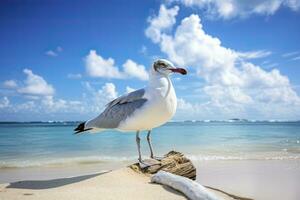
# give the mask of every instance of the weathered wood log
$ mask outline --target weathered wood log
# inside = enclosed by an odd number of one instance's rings
[[[130,166],[133,170],[146,174],[154,174],[161,170],[164,171],[181,176],[194,180],[196,179],[196,169],[190,160],[183,155],[182,153],[174,151],[171,151],[165,155],[160,161],[152,159],[146,160],[144,160],[148,163],[151,163],[151,166],[147,167],[140,167],[139,163],[136,163]]]
[[[160,171],[151,177],[151,182],[169,186],[170,187],[174,189],[183,193],[188,199],[193,200],[220,200],[220,198],[218,197],[203,186],[196,182],[184,177],[172,174],[168,172],[162,171]]]

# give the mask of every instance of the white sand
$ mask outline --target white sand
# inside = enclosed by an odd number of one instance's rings
[[[197,179],[201,184],[217,188],[236,195],[252,198],[256,200],[300,200],[300,160],[238,160],[236,161],[205,161],[197,162],[193,161],[197,168]],[[145,199],[159,199],[158,195],[165,195],[163,199],[183,199],[185,198],[169,191],[158,185],[149,184],[149,178],[141,175],[131,173],[122,169],[94,177],[90,176],[67,179],[40,182],[32,181],[23,182],[22,184],[32,189],[21,189],[5,188],[8,184],[0,185],[0,200],[15,199],[19,199],[25,196],[28,199],[38,199],[38,197],[45,199],[49,198],[49,195],[53,197],[69,197],[72,199],[86,199],[86,195],[96,196],[104,194],[107,195],[107,199],[121,196],[124,199],[129,198],[136,193],[140,194],[142,189]],[[85,174],[91,174],[103,170],[100,164],[92,165],[42,167],[10,169],[0,169],[0,182],[14,182],[18,180],[44,180],[55,179],[62,177],[79,176]],[[37,185],[41,187],[46,187],[43,189],[33,189]],[[119,165],[114,165],[106,169],[114,169]],[[124,185],[129,188],[124,190]],[[51,187],[46,188],[50,183]],[[106,184],[111,185],[106,188]]]
[[[300,160],[240,160],[236,161],[211,161],[193,162],[197,167],[197,181],[204,185],[218,188],[230,193],[244,196],[258,200],[300,200]]]
[[[31,181],[22,181],[9,184],[0,184],[0,200],[7,200],[27,199],[36,200],[51,200],[56,199],[65,200],[63,199],[69,200],[106,199],[126,200],[137,199],[150,200],[154,199],[167,200],[179,200],[186,199],[183,195],[165,186],[150,183],[150,177],[135,172],[128,168],[124,168],[107,173],[82,176],[78,177],[49,180]],[[216,195],[220,195],[225,199],[231,199],[217,192]]]

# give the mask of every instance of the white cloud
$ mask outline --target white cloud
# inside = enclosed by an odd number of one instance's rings
[[[271,69],[279,65],[278,63],[270,63],[268,64],[262,64],[262,67],[266,69]]]
[[[7,97],[0,99],[0,107],[1,109],[9,107],[9,112],[13,113],[17,113],[21,115],[28,115],[28,113],[34,113],[42,115],[49,119],[49,116],[55,116],[55,120],[58,120],[58,116],[62,115],[71,114],[69,113],[75,114],[72,119],[86,119],[88,115],[88,117],[94,117],[100,113],[104,109],[106,104],[117,97],[118,93],[114,84],[112,83],[106,83],[98,90],[93,87],[89,82],[85,82],[85,86],[87,90],[87,94],[83,94],[82,98],[79,100],[68,100],[60,98],[57,98],[51,95],[41,96],[38,98],[31,99],[21,103],[10,103]],[[34,120],[42,120],[37,118],[33,118]],[[71,119],[69,115],[67,119]],[[32,118],[29,119],[30,121]],[[35,116],[38,117],[38,115]]]
[[[290,83],[288,77],[284,76],[276,69],[270,71],[266,71],[259,67],[247,61],[247,59],[267,56],[271,53],[267,51],[262,51],[254,53],[241,53],[232,49],[224,47],[219,39],[208,34],[204,30],[199,16],[194,14],[184,18],[174,31],[174,33],[170,33],[160,30],[161,38],[159,44],[161,51],[165,53],[171,61],[180,66],[190,66],[196,69],[197,75],[205,81],[204,85],[201,89],[201,95],[209,99],[207,102],[200,103],[196,103],[200,113],[206,111],[210,113],[222,113],[227,116],[231,114],[239,115],[245,113],[256,111],[262,115],[264,115],[265,108],[276,108],[279,106],[284,106],[286,110],[280,109],[283,111],[289,113],[296,108],[300,111],[300,99]],[[182,103],[183,107],[192,108],[189,104]],[[287,112],[288,108],[291,111]]]
[[[58,120],[57,116],[60,114],[76,113],[77,114],[85,113],[87,111],[86,110],[81,101],[68,101],[64,99],[58,99],[53,96],[44,96],[37,99],[28,100],[21,103],[17,103],[11,104],[9,112],[16,113],[25,116],[29,118],[25,120],[41,120],[43,119],[35,118],[32,116],[30,116],[30,114],[35,113],[40,115],[41,116],[36,115],[35,117],[39,117],[44,116],[49,119],[49,117],[55,116],[55,120]]]
[[[78,73],[77,74],[73,74],[71,73],[66,76],[70,79],[81,79],[82,77],[82,75]]]
[[[15,80],[6,80],[8,81],[4,81],[4,84],[3,82],[4,87],[12,89],[19,87],[18,86]]]
[[[118,67],[115,64],[114,59],[111,58],[105,59],[98,54],[97,54],[95,50],[91,50],[88,56],[86,56],[85,61],[86,70],[88,75],[92,77],[96,77],[111,78],[121,79],[132,78],[132,77],[137,78],[141,80],[147,80],[148,78],[148,74],[144,66],[140,65],[133,61],[134,60],[128,59],[123,65],[123,71],[120,71]]]
[[[263,50],[258,50],[256,51],[240,52],[238,52],[239,57],[243,58],[244,59],[250,59],[263,58],[268,56],[272,54],[272,52],[271,51]]]
[[[59,46],[57,47],[55,47],[57,48],[53,50],[49,50],[45,52],[45,55],[52,57],[57,57],[59,54],[60,53],[63,51],[63,48]]]
[[[15,81],[11,80],[5,81],[4,84],[7,87],[14,89],[14,92],[17,92],[21,94],[25,101],[19,103],[10,102],[7,96],[0,100],[0,108],[9,108],[6,113],[13,113],[24,114],[25,116],[30,118],[32,116],[28,116],[29,113],[45,114],[54,113],[79,113],[84,111],[83,107],[81,102],[79,101],[59,99],[54,97],[55,90],[52,85],[46,82],[46,81],[43,77],[33,73],[31,69],[24,69],[23,71],[26,75],[26,80],[18,82],[23,83],[18,86]],[[34,120],[39,120],[38,118]]]
[[[58,54],[52,50],[49,50],[44,53],[48,56],[54,57],[58,56]]]
[[[209,17],[213,18],[217,17],[225,19],[230,19],[236,17],[246,17],[252,14],[263,15],[272,15],[282,7],[288,8],[294,11],[298,11],[300,7],[300,0],[269,0],[251,1],[229,0],[169,0],[172,2],[179,2],[186,6],[191,7],[197,7],[205,11],[205,12]]]
[[[95,50],[91,50],[89,54],[85,59],[85,63],[87,74],[92,77],[98,77],[117,78],[123,78],[123,77],[119,70],[115,65],[115,63],[113,59],[111,58],[105,59],[100,56],[100,54],[99,56]]]
[[[1,100],[0,98],[0,107],[1,109],[6,108],[10,106],[10,102],[8,98],[9,97],[4,96]]]
[[[44,96],[40,101],[39,105],[42,112],[43,113],[80,113],[84,112],[84,107],[82,102],[80,101],[75,101],[73,100],[69,101],[60,98],[58,99],[52,96]]]
[[[85,95],[83,101],[85,104],[86,111],[88,111],[92,113],[99,114],[104,108],[107,103],[114,99],[118,97],[118,93],[116,89],[116,86],[112,83],[106,83],[98,90],[93,87],[89,82],[85,82],[85,86],[89,94]]]
[[[34,101],[30,100],[30,101],[23,102],[19,104],[14,105],[13,107],[13,109],[14,107],[13,112],[20,113],[26,112],[28,113],[32,113],[37,112],[39,111],[39,107]]]
[[[31,95],[37,95],[46,96],[53,95],[55,91],[52,85],[48,84],[44,79],[44,78],[40,76],[35,74],[29,69],[24,69],[23,71],[27,76],[27,77],[25,81],[25,85],[24,87],[20,87],[17,91],[22,94]]]
[[[282,54],[282,57],[289,57],[294,56],[299,54],[299,52],[297,51],[293,51],[295,52],[290,52]]]
[[[108,99],[112,99],[110,100],[117,98],[118,94],[116,90],[116,88],[114,84],[112,83],[105,83],[105,84],[102,88],[102,89],[98,91],[99,94],[104,96]]]
[[[179,7],[177,6],[172,7],[174,8],[168,9],[164,6],[166,5],[161,5],[160,8],[159,15],[155,17],[150,17],[148,18],[148,22],[150,23],[149,27],[146,29],[145,33],[147,37],[151,38],[151,40],[156,43],[157,43],[160,41],[161,37],[161,31],[165,31],[169,29],[174,25],[176,21],[175,17],[177,14],[179,10]]]
[[[48,109],[44,110],[47,112],[52,112],[56,111],[63,110],[67,107],[67,101],[66,101],[62,99],[55,100],[53,96],[45,96],[41,101],[42,105]]]
[[[130,59],[128,59],[123,65],[123,67],[124,73],[130,77],[135,77],[141,80],[148,80],[148,74],[143,65],[139,65]]]
[[[182,98],[178,98],[177,101],[177,109],[187,111],[187,110],[191,111],[195,109],[192,107],[194,107],[191,103],[187,102]]]
[[[300,60],[300,52],[298,51],[293,51],[295,52],[290,52],[282,54],[282,57],[289,59],[291,61],[293,61]]]

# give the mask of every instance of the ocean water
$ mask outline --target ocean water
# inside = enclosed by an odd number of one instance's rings
[[[260,160],[291,160],[300,159],[300,122],[241,122],[230,121],[226,122],[171,122],[153,130],[152,135],[154,150],[156,155],[162,155],[171,150],[176,150],[185,153],[190,159],[198,161],[207,160],[247,160],[251,159]],[[72,122],[59,122],[57,123],[0,123],[0,168],[11,168],[60,165],[87,164],[91,163],[103,164],[111,162],[128,162],[137,160],[137,152],[135,140],[135,133],[124,133],[116,131],[108,131],[92,134],[73,135],[73,130],[78,123]],[[143,157],[147,157],[149,153],[148,147],[146,141],[146,133],[141,133]]]

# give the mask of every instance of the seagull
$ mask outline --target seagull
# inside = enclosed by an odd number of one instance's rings
[[[145,164],[142,159],[140,145],[140,140],[139,133],[142,131],[148,131],[147,136],[147,140],[150,150],[150,157],[155,159],[151,142],[151,133],[152,129],[161,126],[170,120],[175,115],[177,104],[177,99],[174,88],[169,76],[174,73],[179,73],[183,75],[187,74],[186,70],[182,68],[177,68],[169,61],[165,59],[158,59],[153,64],[150,70],[148,85],[144,88],[123,95],[115,99],[107,104],[103,112],[97,117],[80,124],[74,130],[76,134],[82,133],[86,131],[101,131],[109,129],[113,129],[125,132],[129,132],[136,131],[136,140],[138,152],[138,160],[140,164]]]

